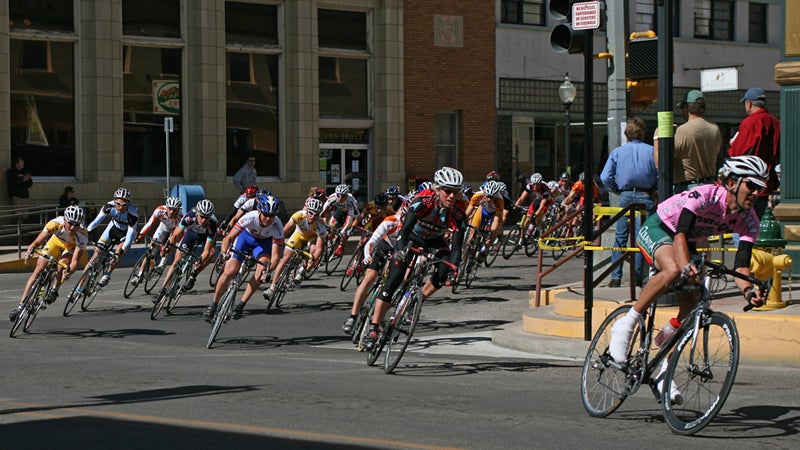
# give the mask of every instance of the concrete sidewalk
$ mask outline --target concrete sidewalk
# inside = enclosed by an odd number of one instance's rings
[[[789,300],[791,296],[800,297],[800,286],[783,286],[783,299],[788,303],[786,308],[764,311],[754,310],[742,312],[745,301],[730,281],[728,288],[712,300],[712,309],[727,313],[736,323],[740,340],[740,361],[744,364],[775,366],[800,367],[800,299]],[[548,294],[552,300],[550,305],[522,312],[521,320],[492,331],[492,342],[497,345],[534,354],[559,356],[581,360],[585,357],[589,342],[583,339],[584,329],[583,313],[584,309],[583,288],[574,284],[552,288]],[[599,287],[594,290],[593,331],[609,313],[626,302],[620,298],[627,298],[627,287],[619,288]],[[656,327],[677,315],[677,306],[660,306],[657,310]]]

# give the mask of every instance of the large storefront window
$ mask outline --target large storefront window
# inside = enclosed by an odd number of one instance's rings
[[[166,135],[164,129],[164,118],[173,117],[174,131],[169,134],[170,142],[170,176],[182,177],[181,90],[181,50],[169,48],[125,46],[123,53],[123,73],[124,151],[125,157],[124,176],[129,177],[164,177],[166,170]]]
[[[11,158],[22,156],[34,176],[74,177],[76,173],[75,133],[74,66],[74,25],[72,0],[55,0],[44,2],[9,0],[9,29],[11,36],[9,44]]]
[[[259,177],[278,177],[280,172],[279,129],[279,49],[277,13],[277,6],[226,2],[226,45],[238,48],[227,52],[227,83],[226,90],[227,146],[226,172],[228,176],[233,176],[251,155],[256,157],[256,169]]]

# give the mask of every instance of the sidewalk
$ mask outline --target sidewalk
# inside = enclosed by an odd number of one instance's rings
[[[730,281],[727,288],[716,298],[712,299],[712,309],[727,313],[736,323],[740,341],[740,363],[747,364],[773,366],[800,367],[800,286],[792,286],[793,293],[785,283],[783,289],[783,300],[788,303],[788,307],[769,311],[742,311],[745,301]],[[570,284],[549,289],[549,297],[553,299],[550,305],[521,312],[522,319],[492,331],[492,342],[496,345],[533,354],[557,356],[583,360],[589,343],[583,339],[583,290],[580,285]],[[627,298],[627,287],[617,288],[599,287],[594,289],[593,330],[615,308],[626,303],[620,298]],[[658,326],[677,314],[677,306],[658,306],[656,325]]]

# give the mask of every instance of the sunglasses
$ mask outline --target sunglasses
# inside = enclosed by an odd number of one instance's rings
[[[460,192],[460,189],[446,188],[442,188],[443,191],[448,195],[454,195]]]
[[[261,213],[262,216],[266,218],[274,218],[275,216],[275,214]]]
[[[114,202],[115,206],[121,207],[121,208],[129,206],[128,205],[128,203],[120,202],[116,202],[116,201]]]
[[[745,183],[747,187],[750,191],[761,191],[765,189],[763,186],[753,181],[748,179]]]
[[[68,224],[74,227],[80,227],[81,225],[81,223],[77,222],[67,221],[67,225]]]
[[[202,218],[207,220],[210,219],[210,216],[206,215],[198,214],[197,216],[198,218]]]

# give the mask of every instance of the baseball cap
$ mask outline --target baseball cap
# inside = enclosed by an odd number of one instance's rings
[[[740,103],[744,103],[746,100],[755,101],[766,101],[766,95],[761,88],[754,87],[748,89],[740,101]]]
[[[698,90],[691,90],[686,93],[685,100],[678,103],[677,107],[681,108],[687,104],[696,102],[699,100],[704,100],[704,96],[702,92]]]

